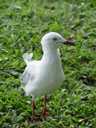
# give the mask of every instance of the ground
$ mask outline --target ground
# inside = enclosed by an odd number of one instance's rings
[[[76,47],[62,46],[60,48],[62,64],[64,72],[66,78],[61,88],[54,93],[48,96],[47,109],[48,113],[52,114],[52,118],[43,119],[39,125],[35,123],[32,127],[45,128],[92,128],[96,128],[96,1],[92,0],[68,0],[33,0],[1,0],[0,3],[0,118],[0,128],[30,128],[31,126],[29,124],[31,117],[31,97],[26,97],[23,89],[21,89],[21,84],[19,80],[20,75],[23,71],[26,66],[22,58],[23,53],[27,52],[29,53],[33,52],[34,56],[33,59],[39,60],[42,56],[42,49],[40,44],[41,38],[44,34],[53,31],[60,33],[63,37],[76,43]],[[35,117],[38,118],[41,113],[43,106],[43,99],[44,98],[40,97],[35,100],[36,106],[35,113]]]

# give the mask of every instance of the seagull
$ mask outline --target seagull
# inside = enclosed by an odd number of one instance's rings
[[[34,100],[39,96],[43,96],[44,94],[44,105],[43,110],[41,116],[41,118],[49,116],[48,115],[46,112],[46,101],[47,95],[52,93],[56,91],[62,84],[64,80],[64,74],[62,68],[60,57],[60,53],[58,47],[64,44],[75,46],[75,45],[73,42],[65,40],[59,33],[54,32],[50,32],[46,34],[42,37],[41,43],[43,51],[43,55],[41,59],[42,60],[37,61],[35,60],[31,60],[31,59],[33,55],[32,53],[30,54],[27,53],[23,54],[23,58],[27,66],[26,67],[22,75],[21,76],[21,83],[23,83],[23,87],[25,91],[27,96],[31,95],[32,97],[32,113],[31,124],[35,121],[34,116],[34,109],[35,105]]]

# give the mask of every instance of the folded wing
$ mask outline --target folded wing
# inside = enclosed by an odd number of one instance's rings
[[[25,53],[23,56],[23,58],[25,62],[27,65],[27,66],[22,74],[21,73],[20,80],[22,84],[23,82],[24,87],[29,83],[27,82],[31,82],[32,84],[32,82],[36,77],[35,73],[36,75],[36,71],[39,61],[31,61],[31,59],[33,55],[31,52],[31,54]]]

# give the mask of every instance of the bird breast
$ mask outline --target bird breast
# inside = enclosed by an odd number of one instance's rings
[[[36,79],[39,79],[35,81],[37,81],[35,85],[36,85],[35,87],[37,88],[37,92],[40,93],[36,95],[39,95],[48,94],[53,92],[59,88],[61,86],[64,79],[64,73],[63,73],[60,59],[55,59],[57,60],[50,60],[49,62],[47,61],[42,62],[41,60],[41,64],[39,66],[41,67],[38,67],[38,78]]]

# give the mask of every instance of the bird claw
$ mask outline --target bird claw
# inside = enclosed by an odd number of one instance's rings
[[[51,115],[45,112],[46,113],[42,113],[40,117],[42,118],[53,117]]]
[[[29,125],[40,124],[40,121],[38,120],[34,120],[30,121]]]

